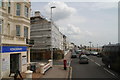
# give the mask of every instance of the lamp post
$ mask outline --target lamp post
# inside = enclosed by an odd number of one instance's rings
[[[51,8],[51,53],[52,65],[53,67],[53,51],[52,38],[52,30],[53,32],[52,27],[53,22],[52,17],[52,9],[56,8],[57,7],[53,6]]]
[[[89,44],[90,42],[90,52],[91,50],[91,44],[92,42],[90,40]]]

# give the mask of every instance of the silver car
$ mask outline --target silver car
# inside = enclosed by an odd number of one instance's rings
[[[89,62],[88,57],[85,55],[81,55],[79,58],[79,62],[80,64],[84,63],[88,64]]]
[[[77,55],[73,49],[71,56],[71,58],[77,58]]]

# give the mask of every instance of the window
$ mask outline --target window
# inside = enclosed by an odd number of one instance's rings
[[[24,29],[24,37],[28,38],[28,27],[25,26]]]
[[[2,34],[2,20],[0,20],[0,34]]]
[[[16,25],[16,36],[20,36],[20,26],[18,25]]]
[[[25,12],[24,10],[25,14],[25,17],[29,18],[28,17],[29,13],[29,9],[26,5],[25,7]]]
[[[8,5],[8,13],[10,13],[10,9],[11,5],[10,0],[9,0]]]
[[[0,7],[2,7],[2,0],[0,0]]]
[[[0,7],[5,7],[3,0],[0,0]]]
[[[19,16],[20,16],[20,12],[21,6],[19,3],[17,3],[16,8],[16,15]]]
[[[10,35],[10,24],[8,24],[7,27],[7,35]]]

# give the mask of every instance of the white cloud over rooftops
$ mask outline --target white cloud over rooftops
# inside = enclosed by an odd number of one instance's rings
[[[54,6],[57,8],[53,9],[52,8],[53,14],[52,13],[53,17],[53,18],[55,21],[59,21],[58,20],[67,18],[73,14],[76,13],[76,9],[71,7],[70,7],[63,2],[55,1],[57,2],[51,2],[47,4],[49,5],[46,5],[44,9],[45,9],[48,15],[50,14],[50,7]],[[49,15],[49,17],[50,17],[50,16]]]
[[[102,3],[98,2],[84,3],[86,2],[80,3],[68,3],[57,1],[56,2],[44,3],[40,3],[41,6],[37,5],[40,7],[40,11],[49,19],[50,19],[50,7],[52,6],[56,6],[55,10],[54,8],[53,11],[53,20],[57,25],[60,29],[60,31],[68,37],[70,41],[74,42],[76,44],[90,44],[87,42],[91,41],[95,44],[97,44],[102,45],[107,43],[110,42],[116,43],[118,39],[116,38],[118,37],[117,34],[117,5],[118,5],[117,3],[109,2],[104,2]],[[110,35],[112,36],[109,36]]]

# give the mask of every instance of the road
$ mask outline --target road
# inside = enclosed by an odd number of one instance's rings
[[[95,56],[88,56],[89,60],[89,64],[80,64],[78,63],[79,59],[77,58],[72,59],[71,63],[72,71],[72,78],[109,78],[107,79],[112,78],[117,78],[118,80],[119,75],[115,72],[103,66],[104,65],[101,61],[101,58],[99,58]]]

